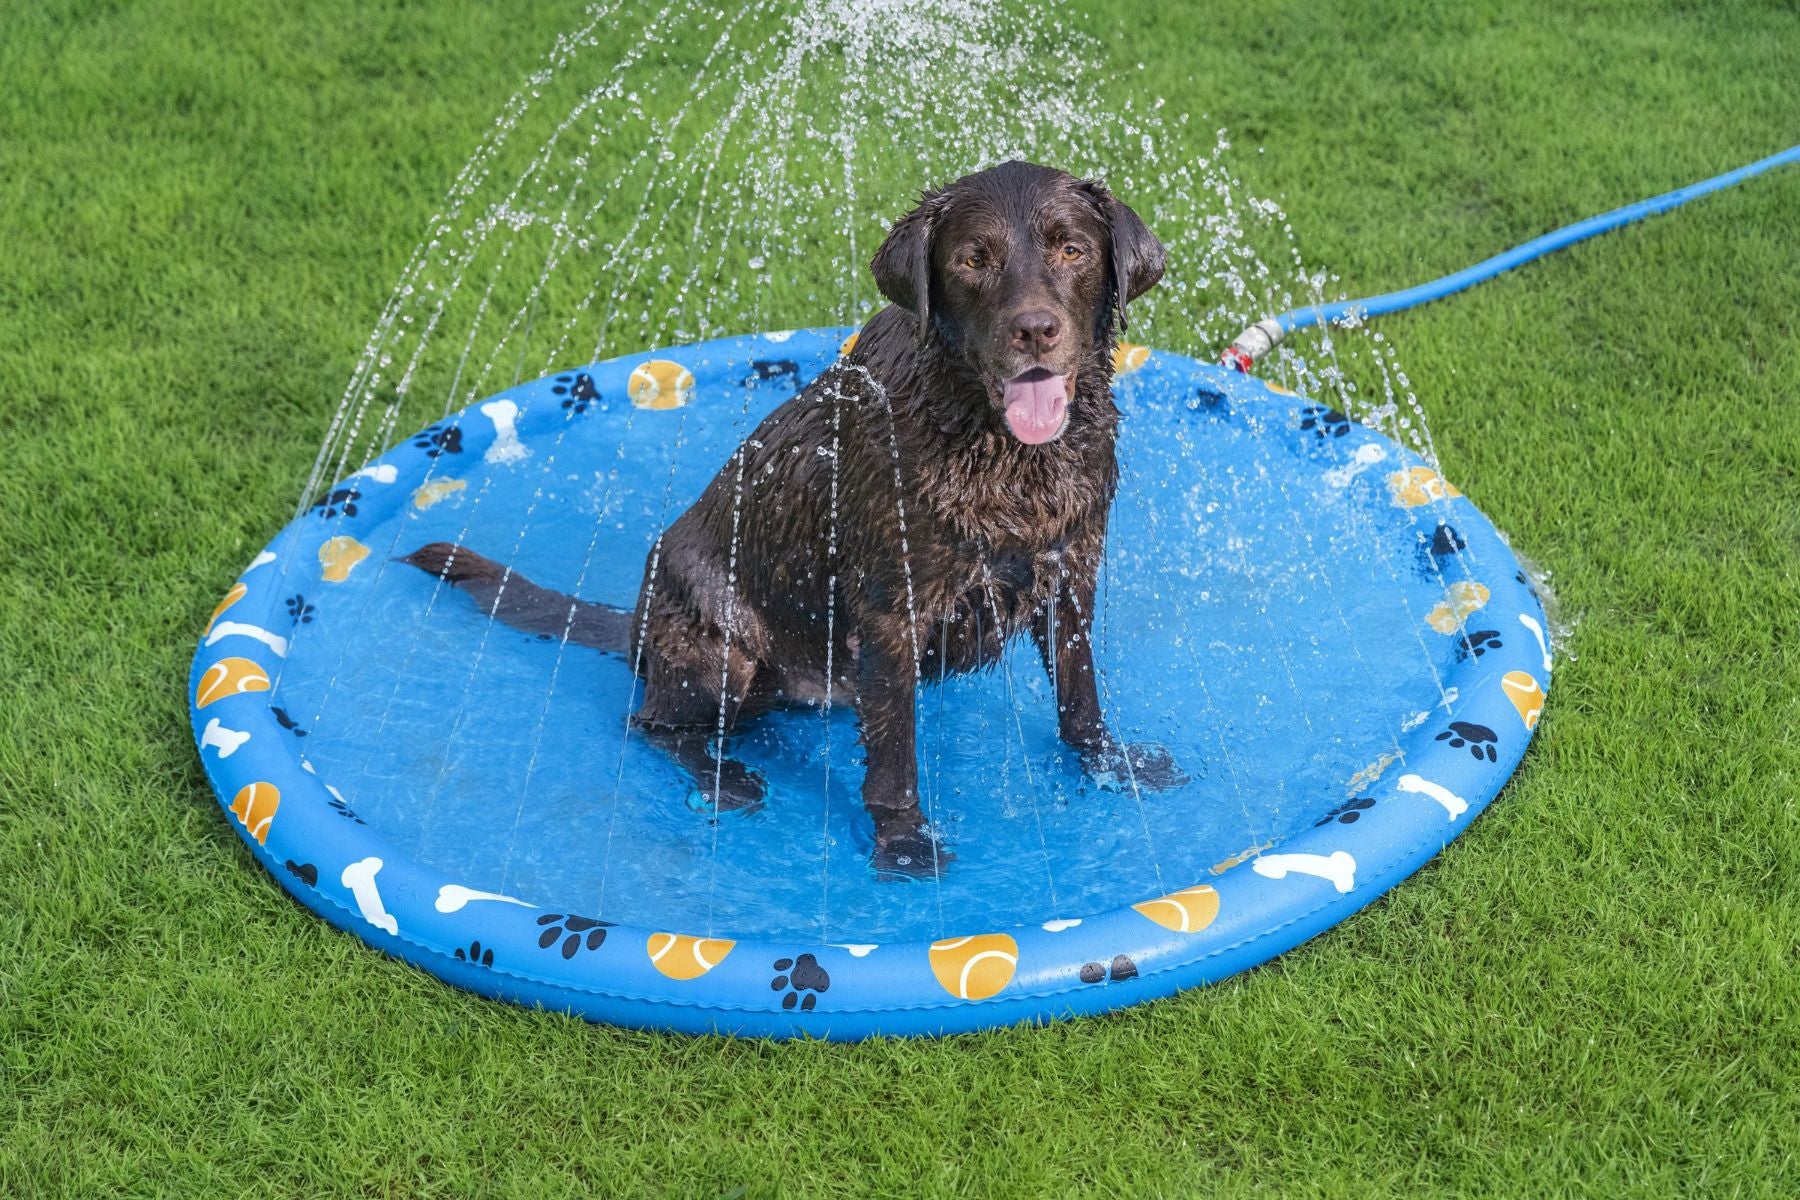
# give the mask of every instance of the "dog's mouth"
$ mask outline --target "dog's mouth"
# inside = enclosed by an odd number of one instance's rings
[[[1007,427],[1020,442],[1030,445],[1044,444],[1059,437],[1067,425],[1069,406],[1074,394],[1075,372],[1061,376],[1046,368],[1036,367],[1003,381],[998,389]]]

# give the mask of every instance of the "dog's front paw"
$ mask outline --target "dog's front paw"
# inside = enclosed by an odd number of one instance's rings
[[[879,835],[870,862],[878,877],[885,880],[931,879],[941,874],[946,866],[955,859],[955,855],[939,842],[924,828],[920,828],[885,838]]]
[[[715,812],[755,813],[763,807],[767,790],[766,779],[760,771],[730,757],[718,761],[715,772],[706,773],[697,781],[697,786],[690,790],[687,803],[696,812],[711,813]]]
[[[1152,742],[1139,742],[1122,745],[1112,742],[1101,748],[1082,752],[1082,764],[1087,774],[1102,790],[1118,792],[1171,790],[1188,784],[1191,779],[1174,761],[1169,751],[1162,745]]]

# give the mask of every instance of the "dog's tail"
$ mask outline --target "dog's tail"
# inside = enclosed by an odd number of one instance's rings
[[[568,641],[605,652],[626,655],[630,653],[632,613],[544,588],[505,566],[454,543],[434,541],[399,559],[465,591],[482,611],[523,632],[546,638]]]

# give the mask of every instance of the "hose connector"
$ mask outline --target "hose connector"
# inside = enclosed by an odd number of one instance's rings
[[[1265,355],[1283,340],[1286,331],[1275,318],[1268,318],[1257,322],[1246,328],[1221,355],[1221,364],[1240,373],[1248,373],[1256,361]]]

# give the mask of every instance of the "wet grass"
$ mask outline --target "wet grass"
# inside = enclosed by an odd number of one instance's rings
[[[1492,812],[1413,881],[1313,945],[1223,985],[1102,1020],[925,1043],[769,1046],[622,1033],[461,995],[332,931],[288,901],[225,827],[194,758],[181,691],[194,636],[219,592],[282,520],[370,319],[473,138],[576,6],[320,4],[304,10],[168,0],[20,7],[0,48],[0,731],[0,1194],[33,1195],[920,1194],[1791,1195],[1800,1176],[1797,966],[1800,762],[1800,170],[1568,252],[1453,301],[1387,322],[1430,412],[1447,473],[1554,576],[1579,626],[1533,753]],[[1223,17],[1170,6],[1128,21],[1091,4],[1119,83],[1232,128],[1248,182],[1284,198],[1305,251],[1361,292],[1427,279],[1554,226],[1778,150],[1800,125],[1800,19],[1789,5],[1256,6]]]

